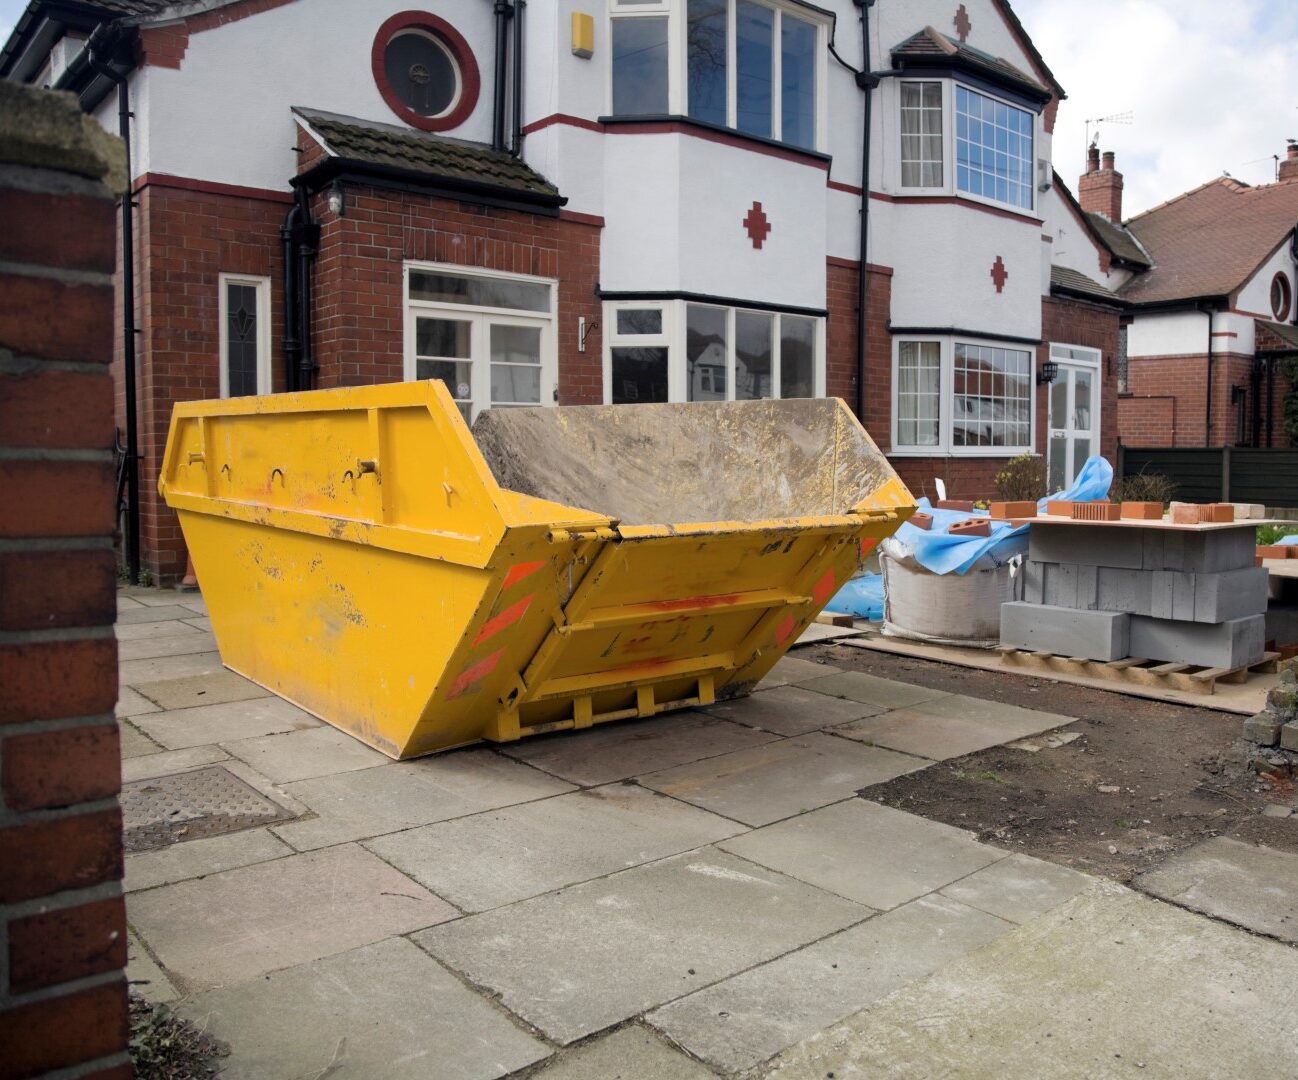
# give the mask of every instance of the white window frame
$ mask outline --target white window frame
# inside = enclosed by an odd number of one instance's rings
[[[262,395],[272,393],[271,358],[271,278],[266,276],[255,276],[232,273],[218,273],[218,342],[219,394],[223,399],[230,396],[227,350],[228,344],[228,285],[252,286],[256,289],[257,350],[257,394]]]
[[[893,337],[892,345],[890,407],[890,457],[925,457],[942,456],[980,458],[1009,458],[1036,451],[1038,432],[1035,380],[1037,365],[1035,347],[1018,342],[990,339],[970,339],[955,335],[906,334]],[[1029,443],[1023,446],[957,446],[954,442],[954,373],[956,344],[990,348],[999,348],[1028,353],[1030,360],[1028,397],[1029,405]],[[939,342],[940,377],[939,382],[939,438],[937,444],[925,446],[900,445],[896,440],[899,428],[898,401],[900,348],[902,342]]]
[[[891,104],[884,112],[894,129],[886,138],[895,152],[890,155],[891,165],[888,176],[894,191],[903,196],[950,196],[1010,213],[1041,220],[1041,194],[1037,182],[1037,170],[1043,135],[1042,116],[1031,108],[954,76],[917,76],[890,80]],[[957,86],[1022,112],[1026,112],[1032,117],[1033,135],[1032,173],[1029,185],[1033,200],[1033,207],[1027,208],[961,190],[958,186],[956,152],[958,123],[955,94]],[[901,82],[922,83],[941,82],[943,90],[943,184],[939,187],[909,187],[902,184],[901,151]]]
[[[402,283],[403,305],[403,376],[406,381],[416,380],[416,319],[421,316],[471,322],[470,343],[472,416],[491,406],[489,325],[493,323],[537,327],[541,329],[541,367],[540,406],[554,406],[557,401],[557,328],[558,283],[555,279],[452,264],[410,260],[403,264]],[[410,275],[412,270],[541,284],[549,286],[549,310],[543,311],[410,299]]]
[[[796,150],[826,152],[828,129],[828,67],[826,57],[831,19],[817,10],[781,0],[749,0],[776,13],[773,26],[772,99],[772,135],[762,136],[740,131],[737,126],[736,1],[727,0],[727,118],[724,126],[740,138],[764,138]],[[781,20],[785,12],[815,27],[815,129],[812,145],[808,147],[784,142],[782,135],[782,73]],[[605,68],[605,115],[613,116],[613,77],[612,24],[615,19],[666,16],[668,20],[668,115],[688,118],[688,0],[649,0],[625,3],[609,0],[604,21],[609,58]]]
[[[705,307],[726,312],[727,357],[726,372],[726,400],[735,400],[736,380],[736,364],[735,315],[738,310],[772,315],[772,386],[778,393],[781,383],[781,355],[779,317],[786,316],[811,320],[813,324],[813,398],[825,397],[826,374],[825,317],[796,311],[776,311],[692,299],[638,300],[631,299],[604,302],[604,321],[607,331],[604,335],[603,362],[603,402],[612,405],[612,350],[616,347],[666,347],[668,351],[668,402],[688,402],[686,346],[687,340],[687,308]],[[618,310],[657,308],[663,311],[663,332],[658,335],[636,335],[618,334],[616,330],[616,314]]]
[[[1088,369],[1092,374],[1092,420],[1091,431],[1092,455],[1100,452],[1102,413],[1103,405],[1102,364],[1103,356],[1102,351],[1092,347],[1062,342],[1051,342],[1050,347],[1050,360],[1056,364]],[[1046,443],[1044,452],[1048,459],[1050,448],[1050,412],[1049,392],[1047,392],[1045,411]],[[1064,350],[1083,353],[1083,357],[1066,355]]]

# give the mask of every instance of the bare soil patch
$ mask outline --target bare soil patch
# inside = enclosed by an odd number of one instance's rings
[[[862,796],[973,832],[983,841],[1126,882],[1145,869],[1206,838],[1222,834],[1298,853],[1298,817],[1280,819],[1261,816],[1267,804],[1294,805],[1296,776],[1292,764],[1249,766],[1248,746],[1240,738],[1243,717],[1202,708],[1191,708],[1039,679],[973,669],[837,645],[798,651],[800,656],[919,685],[1076,717],[1064,730],[1082,736],[1067,745],[1032,753],[1000,746],[862,790]]]

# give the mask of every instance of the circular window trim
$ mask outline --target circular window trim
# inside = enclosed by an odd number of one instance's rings
[[[371,53],[372,73],[380,93],[388,107],[404,122],[421,130],[433,132],[445,131],[460,126],[470,115],[476,106],[481,88],[480,72],[472,51],[463,36],[445,20],[426,12],[411,10],[395,14],[383,23],[375,36]],[[449,111],[437,116],[423,116],[405,104],[388,81],[384,61],[385,50],[393,38],[406,31],[418,31],[430,36],[449,53],[459,72],[459,98]]]
[[[1285,322],[1289,317],[1293,299],[1292,287],[1286,274],[1282,271],[1276,273],[1272,280],[1271,297],[1271,303],[1274,319],[1278,322]],[[1278,306],[1274,302],[1275,286],[1279,284],[1284,302]]]

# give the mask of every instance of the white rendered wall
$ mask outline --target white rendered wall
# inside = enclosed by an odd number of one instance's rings
[[[1128,330],[1127,348],[1129,357],[1203,355],[1207,350],[1208,322],[1206,314],[1196,311],[1155,314],[1136,314]],[[1218,325],[1222,320],[1221,315],[1214,318],[1214,329],[1223,329]],[[1219,346],[1213,351],[1229,351]]]
[[[1295,279],[1295,265],[1287,238],[1241,289],[1233,307],[1246,314],[1271,320],[1275,318],[1270,300],[1271,285],[1276,273],[1283,272],[1288,278],[1291,294],[1291,300],[1288,316],[1284,321],[1294,323],[1296,314],[1295,309],[1298,303],[1294,298],[1298,293],[1298,283]]]
[[[411,8],[404,0],[311,0],[310,4],[293,3],[191,35],[181,69],[148,68],[148,152],[145,156],[148,171],[260,188],[285,189],[296,171],[295,132],[289,108],[299,106],[394,124],[401,123],[384,102],[371,74],[371,48],[377,30],[389,16]],[[492,4],[470,0],[426,0],[419,8],[446,19],[466,38],[474,52],[483,84],[476,107],[464,124],[446,134],[477,141],[491,141],[493,28]]]

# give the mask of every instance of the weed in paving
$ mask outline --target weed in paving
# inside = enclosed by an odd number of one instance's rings
[[[130,1039],[129,1050],[136,1080],[207,1080],[218,1075],[222,1058],[229,1054],[226,1046],[190,1022],[178,1016],[165,1004],[152,1005],[136,994],[130,996]]]

